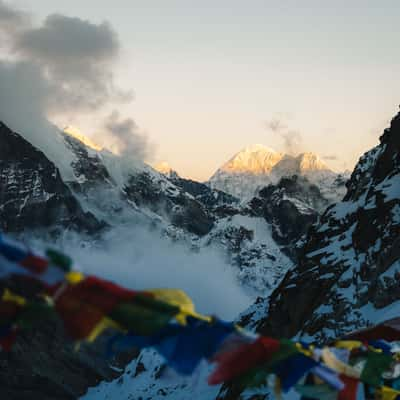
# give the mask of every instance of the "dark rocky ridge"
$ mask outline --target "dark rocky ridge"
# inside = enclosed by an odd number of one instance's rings
[[[400,286],[396,270],[390,272],[389,268],[400,258],[400,179],[400,113],[392,121],[390,126],[380,138],[380,144],[361,157],[347,185],[348,190],[343,202],[328,208],[321,218],[319,224],[313,227],[310,232],[297,267],[288,272],[280,286],[272,293],[268,315],[257,324],[259,331],[266,334],[290,337],[300,331],[317,337],[322,340],[332,336],[336,336],[371,323],[361,309],[369,303],[378,310],[400,299]],[[381,277],[386,272],[392,276]]]
[[[203,183],[198,182],[188,179],[182,178],[175,173],[170,173],[169,179],[178,187],[190,194],[198,201],[202,204],[209,209],[214,209],[221,206],[230,205],[234,205],[238,203],[239,199],[231,195],[220,190],[214,189],[207,185]]]
[[[376,317],[383,308],[400,300],[400,113],[391,122],[390,126],[380,138],[380,144],[361,157],[347,184],[347,193],[342,202],[328,207],[316,225],[312,225],[300,254],[298,264],[287,273],[280,285],[275,289],[269,299],[259,299],[248,314],[243,315],[242,322],[256,328],[259,333],[275,337],[292,337],[299,334],[321,342],[377,322]],[[241,398],[243,387],[238,384],[232,383],[223,387],[218,397],[219,400],[235,400]],[[262,306],[266,315],[254,323],[254,312],[260,312]],[[376,313],[369,317],[370,309],[375,309]],[[256,398],[270,398],[266,394]]]
[[[6,125],[0,122],[0,228],[5,231],[16,232],[26,229],[63,227],[64,228],[71,228],[92,233],[102,228],[103,224],[97,220],[92,214],[83,211],[79,203],[75,198],[66,184],[62,181],[59,170],[49,161],[45,155],[16,133],[11,131]]]
[[[90,149],[84,145],[82,142],[66,133],[62,133],[66,143],[71,149],[77,158],[77,160],[71,164],[74,171],[74,173],[78,180],[81,178],[81,182],[79,184],[77,181],[68,183],[73,187],[73,189],[79,192],[84,192],[100,184],[113,184],[112,179],[107,169],[104,165],[98,154],[90,154]]]
[[[214,219],[210,207],[211,198],[209,203],[201,201],[206,199],[207,195],[203,189],[201,199],[189,190],[195,188],[195,182],[191,185],[186,185],[183,179],[172,177],[167,177],[143,165],[143,168],[132,168],[131,172],[125,176],[122,186],[113,180],[112,175],[105,163],[105,158],[109,158],[112,163],[118,163],[116,156],[105,150],[95,151],[76,138],[64,133],[64,137],[67,144],[76,158],[72,165],[76,180],[67,183],[82,202],[90,208],[94,208],[111,224],[118,218],[118,214],[124,213],[127,209],[147,209],[153,212],[156,219],[160,217],[175,226],[195,235],[205,235],[213,228]],[[221,202],[231,197],[222,193],[218,196]],[[200,186],[206,186],[199,183]]]
[[[11,131],[6,125],[0,122],[0,230],[8,232],[18,233],[36,230],[45,230],[46,234],[52,233],[56,235],[62,230],[71,229],[92,234],[100,231],[105,226],[90,213],[84,212],[68,186],[64,183],[57,168],[45,155],[16,133]],[[84,346],[77,353],[66,337],[60,319],[42,321],[34,330],[21,333],[18,337],[16,345],[10,353],[0,352],[1,375],[0,373],[1,398],[13,400],[29,400],[33,399],[54,400],[75,399],[86,392],[87,387],[116,377],[117,373],[109,367],[109,363],[102,354],[103,350],[100,345],[92,347]],[[18,281],[6,282],[15,292],[25,295],[35,291],[35,285],[30,281]],[[0,280],[0,293],[5,282]]]
[[[294,245],[302,236],[306,234],[311,225],[318,221],[321,211],[328,206],[329,202],[323,196],[317,186],[313,184],[305,177],[295,175],[283,178],[275,185],[271,184],[260,190],[258,196],[252,199],[248,205],[250,212],[255,215],[263,217],[272,227],[273,238],[279,243],[283,245]]]
[[[159,214],[168,216],[173,224],[186,230],[191,233],[202,236],[210,232],[214,224],[214,218],[211,212],[208,211],[204,205],[174,185],[170,184],[165,188],[161,178],[157,180],[157,177],[146,172],[143,172],[131,177],[125,186],[124,191],[128,199],[135,202],[136,205],[146,207]]]

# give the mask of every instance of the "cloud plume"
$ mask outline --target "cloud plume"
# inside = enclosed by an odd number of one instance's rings
[[[290,116],[284,113],[280,113],[275,116],[270,120],[266,122],[266,126],[268,130],[279,136],[283,143],[284,149],[285,152],[292,155],[300,153],[303,146],[303,140],[302,135],[299,130],[294,130],[289,127],[288,121]]]
[[[225,319],[233,319],[250,305],[254,299],[248,296],[238,282],[231,266],[225,262],[224,255],[215,250],[207,248],[194,253],[183,244],[173,243],[153,230],[139,224],[116,227],[107,232],[99,242],[82,242],[82,237],[71,232],[64,235],[57,244],[68,254],[72,254],[85,274],[95,274],[118,283],[126,287],[139,290],[162,287],[177,288],[186,291],[193,300],[199,312],[218,316]],[[40,247],[44,244],[39,240],[34,244]]]
[[[5,46],[5,42],[13,35],[20,30],[29,26],[30,26],[31,22],[30,15],[27,13],[17,9],[13,8],[7,4],[2,0],[0,0],[0,46],[3,47]]]
[[[140,130],[134,120],[129,118],[123,119],[118,112],[114,110],[105,120],[103,135],[102,136],[107,138],[107,142],[111,144],[112,150],[121,155],[128,158],[133,158],[148,159],[150,155],[149,152],[150,147],[147,138]]]

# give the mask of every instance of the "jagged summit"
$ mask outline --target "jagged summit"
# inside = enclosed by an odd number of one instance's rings
[[[302,153],[298,156],[296,158],[299,162],[300,171],[319,170],[330,170],[330,169],[322,160],[317,154],[310,152],[304,152],[306,153]]]
[[[82,133],[78,128],[71,126],[65,126],[63,130],[64,133],[78,140],[90,148],[97,151],[101,151],[103,148],[99,145],[94,142],[83,134]]]
[[[153,168],[158,172],[168,177],[176,177],[180,176],[178,174],[171,166],[167,161],[163,161],[154,165]]]
[[[172,168],[168,162],[164,161],[162,161],[154,166],[154,169],[159,172],[165,174],[169,174],[172,170]]]
[[[322,185],[321,190],[329,195],[332,191],[330,187],[337,176],[325,163],[317,154],[310,152],[305,152],[295,156],[287,154],[280,153],[264,145],[256,144],[247,147],[240,151],[218,169],[210,179],[208,184],[213,188],[218,189],[245,200],[253,197],[261,189],[271,183],[276,183],[283,177],[287,177],[295,175],[305,176],[315,184]],[[340,193],[339,198],[344,194]]]
[[[228,161],[220,167],[210,180],[221,171],[237,174],[243,173],[256,175],[263,174],[270,174],[273,170],[285,168],[288,170],[295,170],[301,173],[312,171],[331,170],[316,153],[310,152],[305,152],[295,156],[278,152],[271,148],[260,144],[254,144],[246,147],[237,153]]]
[[[268,147],[260,144],[256,144],[247,147],[237,153],[227,162],[220,168],[221,171],[233,173],[239,173],[264,174],[269,173],[274,166],[282,159],[283,155]]]
[[[317,154],[310,152],[306,152],[298,155],[299,156],[286,155],[275,165],[271,172],[278,180],[283,176],[299,175],[307,176],[322,172],[326,172],[334,174],[333,172],[322,160]]]

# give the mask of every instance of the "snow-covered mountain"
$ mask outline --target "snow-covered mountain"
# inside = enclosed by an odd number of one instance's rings
[[[80,133],[69,129],[65,131],[54,130],[55,140],[36,138],[37,147],[29,142],[30,136],[14,132],[5,125],[1,123],[0,176],[0,217],[1,227],[4,231],[32,240],[34,230],[35,241],[52,235],[52,240],[58,241],[59,236],[68,238],[68,231],[77,235],[79,246],[98,248],[111,245],[106,241],[115,236],[113,231],[136,231],[139,227],[149,233],[147,239],[139,238],[138,251],[153,245],[142,241],[152,240],[167,248],[176,242],[192,254],[217,254],[231,270],[230,274],[249,296],[254,299],[260,295],[267,296],[277,285],[293,262],[287,251],[287,243],[277,243],[271,223],[251,205],[243,205],[233,196],[204,184],[179,177],[176,173],[165,176],[139,160],[121,158],[89,141]],[[62,388],[57,381],[54,389],[48,390],[50,398],[58,393],[82,393],[85,379],[80,379],[82,368],[88,368],[87,362],[72,355],[72,361],[62,356],[57,360],[52,352],[45,363],[50,367],[43,372],[45,377],[57,362],[74,363],[76,373],[68,375]],[[41,352],[41,343],[51,342],[54,328],[46,327],[45,331],[39,332],[37,344],[27,348],[28,340],[21,344],[23,351],[34,358],[35,352]],[[93,385],[96,379],[106,379],[115,375],[104,363],[98,363],[98,367],[88,376],[87,385]],[[30,376],[29,363],[25,363],[26,367],[20,369],[19,379]],[[38,397],[45,395],[39,387],[32,392]],[[70,354],[58,343],[58,350],[65,355]],[[214,256],[204,256],[204,260],[216,260]]]
[[[35,229],[40,228],[53,229],[57,227],[78,229],[82,231],[94,232],[100,229],[104,224],[89,212],[85,212],[73,194],[71,190],[65,183],[55,165],[41,152],[19,135],[11,131],[7,126],[0,122],[0,226],[2,230],[18,232],[24,229]]]
[[[291,337],[295,335],[303,339],[322,340],[339,336],[345,332],[397,316],[400,310],[400,302],[398,277],[400,273],[400,113],[392,121],[390,128],[386,130],[380,139],[379,145],[361,157],[347,185],[348,189],[345,198],[337,204],[329,206],[320,219],[314,214],[314,223],[302,244],[296,265],[289,269],[284,279],[269,297],[258,299],[250,309],[241,315],[241,322],[265,334],[280,337]],[[219,393],[207,386],[203,378],[206,368],[200,370],[195,380],[175,376],[163,377],[162,359],[150,350],[145,352],[126,369],[123,380],[104,383],[98,387],[90,390],[85,400],[104,400],[113,396],[125,400],[133,393],[145,398],[157,399],[166,398],[186,399],[192,396],[202,400],[227,399],[271,398],[267,390],[241,394],[234,385],[225,386]],[[324,199],[318,187],[298,177],[284,179],[277,185],[270,185],[248,204],[246,212],[274,220],[272,224],[284,225],[286,215],[297,216],[293,211],[285,213],[285,201],[291,199],[289,210],[294,207],[312,216],[316,209],[324,207]],[[284,237],[280,239],[290,241],[290,237]],[[233,216],[233,220],[244,217]]]
[[[166,246],[177,243],[188,252],[221,255],[236,281],[251,298],[259,296],[268,297],[298,258],[298,250],[309,228],[317,221],[328,201],[321,192],[306,176],[291,176],[287,178],[270,180],[256,196],[245,202],[232,195],[203,183],[183,178],[169,169],[160,173],[139,160],[122,158],[98,146],[75,130],[67,129],[63,132],[54,128],[55,141],[36,139],[35,146],[29,142],[29,135],[15,133],[2,123],[0,131],[3,146],[0,150],[0,222],[3,230],[32,237],[31,230],[52,232],[55,241],[60,234],[70,231],[78,234],[80,245],[95,249],[110,246],[109,239],[120,229],[127,231],[143,227],[151,234],[145,239],[136,238],[140,252],[153,245],[142,240],[151,240]],[[57,348],[63,355],[59,361],[51,352],[46,362],[50,366],[42,375],[46,377],[57,362],[74,363],[75,373],[66,376],[63,386],[57,381],[49,394],[50,398],[58,393],[82,394],[86,386],[92,385],[99,379],[110,379],[116,372],[109,369],[109,365],[99,362],[85,381],[80,372],[87,367],[87,360],[78,359],[65,350],[60,342]],[[262,146],[257,146],[248,153],[257,152],[257,158],[247,157],[249,168],[260,173],[260,177],[273,174],[273,170],[282,162],[288,163],[287,157],[269,150],[265,153]],[[315,158],[303,156],[296,159],[287,167],[291,172],[317,170],[323,175],[324,170]],[[21,343],[23,351],[32,356],[41,349],[41,344],[52,342],[52,328],[46,327],[45,331],[39,332],[37,344],[27,349],[28,341]],[[153,367],[141,376],[148,381],[163,366],[159,358],[149,361],[149,353],[134,361],[138,366],[142,360],[148,360]],[[24,361],[25,367],[20,369],[20,380],[30,375],[29,363]],[[232,169],[247,161],[240,157],[232,162]],[[33,393],[39,397],[44,395],[39,387]],[[124,358],[120,366],[129,361],[134,356]],[[40,232],[35,238],[42,237]],[[213,279],[212,273],[207,279]],[[143,393],[148,390],[142,387]]]
[[[279,241],[277,232],[286,229],[285,224],[281,226],[260,211],[260,207],[257,203],[240,204],[238,199],[224,192],[195,181],[182,178],[175,173],[167,177],[145,164],[136,160],[124,160],[86,139],[82,134],[70,129],[56,133],[63,139],[59,149],[53,146],[52,153],[66,154],[66,159],[71,160],[70,165],[60,163],[59,168],[31,145],[22,136],[3,126],[5,143],[12,139],[18,141],[12,147],[30,146],[31,152],[22,158],[34,158],[32,154],[40,153],[46,168],[30,165],[29,176],[43,170],[58,177],[61,185],[78,211],[64,218],[69,224],[61,224],[60,219],[51,213],[33,218],[30,212],[28,220],[37,228],[51,228],[60,232],[67,227],[81,231],[88,223],[99,231],[124,225],[157,227],[159,234],[184,243],[191,249],[211,248],[223,253],[239,281],[253,296],[266,294],[273,289],[292,262],[288,256],[291,252],[288,248],[289,242]],[[12,217],[12,222],[5,225],[6,217],[3,226],[8,232],[19,231],[24,227],[26,219],[22,218],[30,204],[34,202],[36,211],[45,204],[44,196],[36,198],[39,186],[45,182],[45,177],[41,176],[30,186],[23,181],[25,192],[13,190],[15,185],[3,186],[2,198],[14,197],[14,203],[20,211]],[[309,222],[310,207],[306,206],[296,215],[295,219],[304,215]],[[22,167],[20,162],[15,168],[4,155],[3,170]],[[299,239],[309,225],[303,221],[299,224],[305,228],[295,234],[295,240]],[[85,216],[80,225],[73,226],[73,221],[79,220],[79,215]],[[61,203],[56,203],[59,211],[63,209]],[[19,154],[13,154],[18,161]]]
[[[139,160],[122,158],[104,149],[97,150],[80,137],[64,131],[64,136],[67,146],[74,157],[73,165],[74,179],[67,182],[85,209],[89,211],[112,226],[124,223],[140,222],[155,225],[166,230],[173,228],[177,230],[201,236],[209,232],[214,224],[213,217],[204,205],[198,201],[189,193],[175,184],[165,176]]]
[[[332,171],[322,160],[318,155],[310,152],[302,153],[297,156],[279,153],[268,147],[261,145],[253,145],[246,148],[240,151],[214,173],[208,183],[210,187],[224,191],[244,200],[248,200],[255,196],[259,190],[271,183],[277,183],[283,177],[289,177],[295,175],[303,176],[309,179],[313,183],[319,186],[322,192],[329,200],[334,201],[341,200],[345,192],[344,182],[346,177]]]
[[[236,154],[217,171],[233,174],[244,173],[251,173],[255,175],[263,175],[271,173],[273,168],[284,156],[284,154],[276,152],[275,150],[260,144],[249,146],[240,151]]]
[[[143,214],[150,220],[152,225],[157,224],[170,238],[185,242],[193,249],[210,248],[224,253],[227,261],[232,267],[237,278],[251,296],[266,295],[275,287],[292,263],[286,252],[286,243],[277,243],[273,235],[274,229],[263,215],[255,213],[250,205],[240,205],[238,199],[224,192],[195,181],[182,178],[170,169],[165,170],[166,175],[158,172],[144,164],[132,166],[126,166],[115,156],[106,151],[95,152],[75,136],[66,135],[65,139],[76,157],[73,167],[77,180],[69,183],[84,208],[111,225],[126,223],[133,219],[136,223],[139,215]]]
[[[247,147],[236,154],[216,171],[209,180],[208,183],[212,188],[221,190],[242,199],[251,199],[256,193],[257,189],[261,188],[273,182],[270,176],[273,168],[282,158],[283,154],[277,152],[263,145],[255,145]]]
[[[349,331],[369,325],[398,314],[400,309],[399,283],[400,261],[400,112],[391,122],[390,126],[380,138],[380,144],[363,155],[355,168],[347,185],[348,190],[343,201],[329,207],[322,216],[318,224],[310,230],[297,266],[289,271],[264,308],[264,316],[258,320],[257,326],[260,331],[267,334],[290,337],[296,335],[306,339],[310,337],[321,340],[339,336]]]
[[[400,311],[400,288],[399,284],[400,260],[400,112],[380,138],[380,144],[363,155],[356,166],[347,185],[347,193],[342,201],[327,208],[317,224],[310,229],[295,267],[289,270],[285,277],[269,298],[259,299],[242,317],[242,322],[264,334],[276,337],[297,337],[303,340],[320,341],[339,337],[348,332],[381,322],[398,316]],[[226,387],[218,399],[240,398],[240,390],[233,384]]]
[[[153,168],[160,173],[165,175],[168,177],[176,175],[174,174],[178,175],[176,171],[172,168],[168,162],[164,161],[157,163]]]

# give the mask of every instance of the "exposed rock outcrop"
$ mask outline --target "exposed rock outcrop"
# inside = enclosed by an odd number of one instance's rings
[[[6,125],[0,122],[0,226],[2,230],[17,232],[24,229],[47,228],[72,228],[92,233],[100,229],[104,225],[91,214],[83,211],[79,203],[61,178],[59,170],[45,155],[16,133],[11,131]]]
[[[374,322],[374,316],[385,307],[400,299],[399,269],[400,219],[400,113],[392,121],[390,126],[381,137],[379,145],[361,157],[347,185],[348,191],[343,201],[328,208],[321,218],[319,224],[312,228],[305,245],[298,266],[288,272],[280,286],[276,289],[271,297],[268,315],[258,323],[259,332],[288,337],[301,333],[321,339],[339,335]]]
[[[304,177],[294,175],[294,176],[282,178],[276,185],[271,184],[265,188],[261,189],[257,197],[253,198],[249,203],[248,207],[255,215],[262,216],[272,226],[274,239],[280,244],[289,245],[293,245],[306,234],[311,225],[317,222],[319,216],[329,203],[327,199],[323,197],[318,187],[310,182]]]

